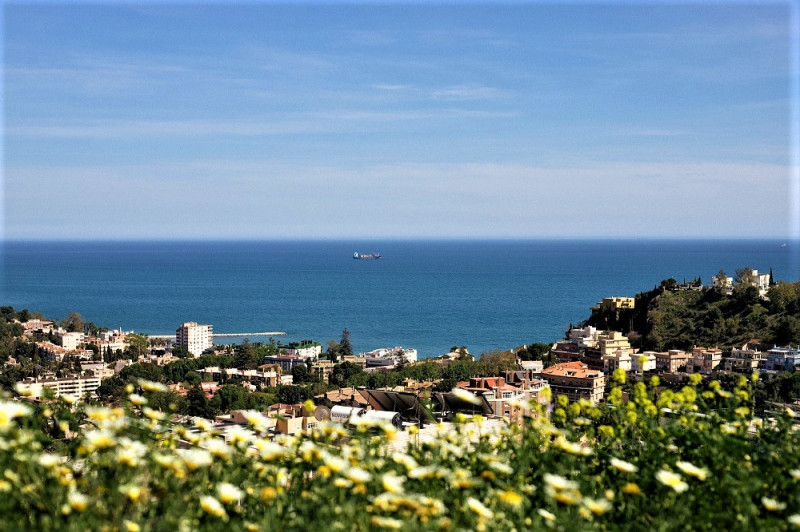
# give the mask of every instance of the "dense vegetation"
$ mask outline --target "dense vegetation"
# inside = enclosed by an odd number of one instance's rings
[[[751,339],[758,339],[769,345],[800,345],[800,281],[791,283],[779,282],[768,289],[767,300],[761,300],[755,287],[736,286],[730,296],[713,289],[701,291],[675,290],[678,284],[673,278],[662,282],[659,287],[636,295],[634,310],[613,312],[595,310],[585,323],[603,329],[617,330],[630,335],[634,347],[660,351],[668,349],[691,349],[693,345],[716,346],[728,350],[732,347],[740,347]]]
[[[774,412],[766,420],[751,417],[751,382],[743,376],[730,393],[713,381],[707,390],[698,388],[699,377],[678,391],[662,390],[657,380],[634,385],[627,403],[620,388],[612,390],[608,404],[597,407],[585,402],[568,405],[564,397],[555,398],[551,422],[538,415],[495,432],[480,418],[457,417],[453,432],[441,427],[435,439],[415,443],[415,428],[409,429],[412,443],[407,449],[390,451],[387,444],[399,436],[394,428],[360,426],[350,433],[341,425],[322,425],[307,437],[265,438],[266,419],[254,412],[247,414],[253,433],[235,429],[225,443],[206,420],[198,420],[193,427],[176,426],[150,406],[155,395],[163,392],[163,385],[141,381],[119,408],[73,406],[63,400],[40,406],[0,400],[0,468],[5,471],[0,482],[0,519],[5,530],[314,530],[525,530],[551,528],[559,530],[784,530],[800,528],[800,434],[787,411]]]

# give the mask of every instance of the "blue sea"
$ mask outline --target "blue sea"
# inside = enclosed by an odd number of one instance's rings
[[[212,324],[217,333],[286,331],[282,341],[309,339],[322,343],[339,338],[346,327],[357,352],[395,345],[418,349],[420,357],[440,355],[455,345],[466,345],[472,354],[537,342],[553,342],[562,336],[568,325],[589,317],[589,307],[606,296],[633,296],[672,276],[680,282],[700,275],[706,285],[721,268],[730,275],[745,265],[766,273],[772,268],[776,280],[800,280],[800,242],[768,241],[536,240],[532,241],[384,241],[68,242],[5,242],[2,247],[2,279],[0,304],[43,312],[47,317],[61,319],[73,310],[99,325],[150,334],[171,334],[184,320]],[[383,254],[380,260],[353,260],[353,252]],[[242,341],[225,338],[217,342]]]

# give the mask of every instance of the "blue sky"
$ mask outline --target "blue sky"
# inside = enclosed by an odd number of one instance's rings
[[[6,238],[330,238],[799,237],[797,172],[791,132],[793,105],[791,38],[798,7],[789,4],[695,3],[546,3],[510,4],[277,5],[273,4],[6,4],[4,10],[4,202]]]

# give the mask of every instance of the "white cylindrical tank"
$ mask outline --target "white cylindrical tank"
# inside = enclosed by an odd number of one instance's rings
[[[387,423],[399,428],[402,426],[402,419],[398,412],[370,410],[363,414],[363,419],[376,422],[377,423]]]
[[[351,417],[358,417],[363,415],[365,411],[363,408],[351,407],[337,405],[332,407],[331,412],[331,421],[344,424],[348,422]]]

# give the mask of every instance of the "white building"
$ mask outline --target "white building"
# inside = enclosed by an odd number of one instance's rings
[[[68,332],[59,330],[56,334],[56,338],[58,342],[65,350],[70,351],[76,350],[80,344],[84,343],[85,339],[84,333],[76,332]]]
[[[656,358],[655,353],[649,352],[640,353],[632,355],[632,372],[642,373],[655,370],[656,368]]]
[[[391,359],[396,363],[399,361],[401,354],[405,359],[409,363],[417,362],[418,358],[418,353],[416,349],[399,347],[400,346],[392,348],[381,348],[359,355],[368,358]]]
[[[575,328],[569,330],[568,340],[573,343],[581,347],[590,347],[592,348],[597,347],[601,332],[592,326],[587,326],[581,329]]]
[[[775,346],[767,352],[767,361],[765,365],[767,370],[782,371],[790,371],[800,364],[800,347],[795,349],[791,345],[783,347],[779,347]]]
[[[759,274],[758,270],[752,270],[752,284],[758,288],[760,296],[765,296],[768,289],[769,289],[770,275],[768,274]]]
[[[198,357],[207,349],[212,348],[212,325],[201,325],[194,322],[184,322],[176,331],[176,345],[187,349],[194,357]]]
[[[712,276],[712,283],[713,287],[718,289],[722,292],[729,295],[732,293],[733,282],[733,278],[728,276]]]
[[[300,341],[302,342],[291,343],[287,346],[280,349],[282,353],[290,355],[298,356],[304,359],[311,359],[315,361],[318,360],[322,352],[322,345],[316,342],[308,341]]]
[[[28,378],[23,380],[18,383],[17,388],[21,395],[30,396],[36,399],[42,398],[44,388],[50,389],[56,398],[63,395],[67,395],[83,399],[86,395],[94,393],[101,384],[101,378],[97,376],[73,376],[64,378],[39,378],[41,379]]]

